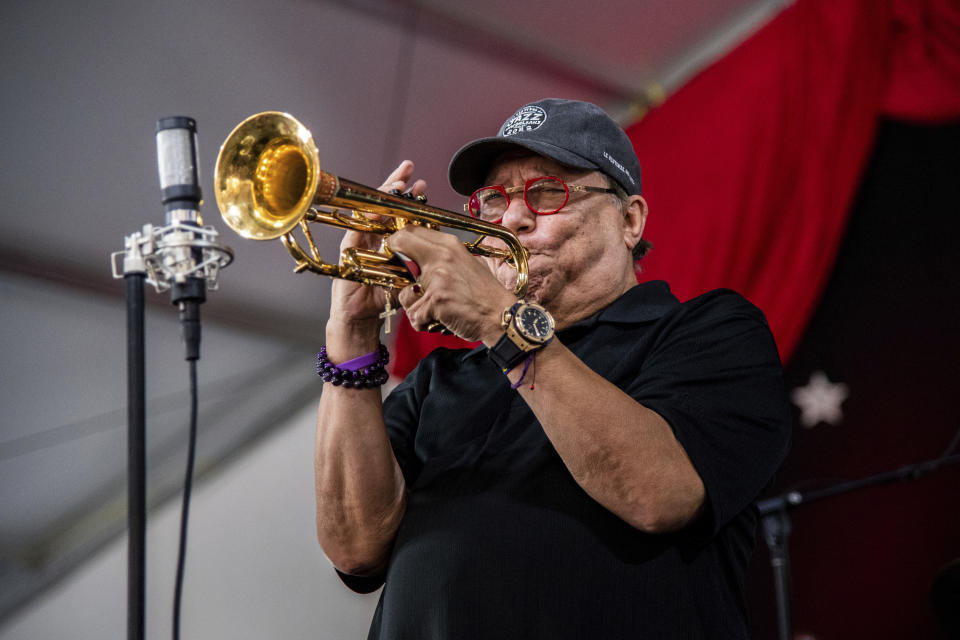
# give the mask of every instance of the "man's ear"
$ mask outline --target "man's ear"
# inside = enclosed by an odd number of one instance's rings
[[[647,204],[644,198],[638,195],[629,196],[624,208],[624,241],[628,249],[632,251],[633,247],[639,242],[642,237],[646,222],[648,213],[648,209]]]

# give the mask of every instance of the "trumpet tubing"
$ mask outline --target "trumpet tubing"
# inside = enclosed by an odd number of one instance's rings
[[[525,294],[528,274],[527,253],[515,235],[502,226],[431,206],[403,196],[386,193],[336,176],[320,169],[318,149],[308,129],[290,115],[277,112],[264,112],[247,118],[234,129],[220,148],[214,178],[216,200],[224,222],[242,237],[257,240],[280,239],[296,262],[295,272],[307,271],[389,288],[401,288],[413,282],[411,275],[383,242],[381,252],[358,248],[344,248],[337,264],[324,262],[314,242],[309,224],[313,223],[380,235],[385,239],[407,224],[464,230],[478,236],[465,246],[474,254],[504,260],[517,270],[517,280],[514,292],[519,298]],[[507,249],[481,244],[487,237],[499,239]],[[299,227],[307,246],[303,246],[292,233]]]

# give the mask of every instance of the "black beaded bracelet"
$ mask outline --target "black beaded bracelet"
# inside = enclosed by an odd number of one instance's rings
[[[389,361],[389,350],[381,344],[378,350],[338,365],[333,364],[327,357],[327,351],[324,345],[317,354],[317,373],[323,381],[347,388],[371,388],[383,385],[390,378],[385,368]]]

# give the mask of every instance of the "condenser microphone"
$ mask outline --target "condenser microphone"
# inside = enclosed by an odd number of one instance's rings
[[[156,126],[156,136],[158,171],[166,222],[163,226],[146,224],[141,231],[125,238],[126,250],[111,254],[114,278],[120,278],[139,273],[160,292],[170,290],[172,302],[179,307],[189,361],[199,359],[199,304],[205,301],[205,290],[216,290],[219,271],[232,262],[233,253],[230,248],[219,244],[217,231],[212,226],[203,226],[200,210],[202,202],[198,165],[196,121],[191,117],[176,116],[159,119]]]
[[[157,158],[162,200],[166,215],[167,229],[160,244],[168,264],[175,265],[171,290],[171,302],[179,308],[182,334],[187,350],[187,360],[199,359],[200,327],[199,305],[205,301],[206,277],[196,269],[203,261],[203,251],[197,243],[201,238],[197,232],[202,224],[199,213],[202,199],[197,158],[197,129],[195,119],[183,116],[159,118],[156,129]]]
[[[164,117],[157,121],[156,132],[157,157],[162,200],[165,210],[168,224],[174,222],[198,222],[202,196],[199,177],[197,145],[197,128],[195,119],[183,116]]]

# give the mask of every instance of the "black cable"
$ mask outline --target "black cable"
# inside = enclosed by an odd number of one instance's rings
[[[186,552],[189,510],[197,435],[197,410],[198,406],[197,381],[197,362],[194,358],[189,360],[191,405],[190,412],[190,423],[187,466],[185,478],[181,517],[179,549],[174,598],[173,617],[173,640],[179,640],[180,634],[180,615]]]
[[[960,429],[958,429],[950,443],[947,447],[945,451],[940,455],[941,459],[945,459],[953,455],[957,448],[958,444],[960,444]]]

